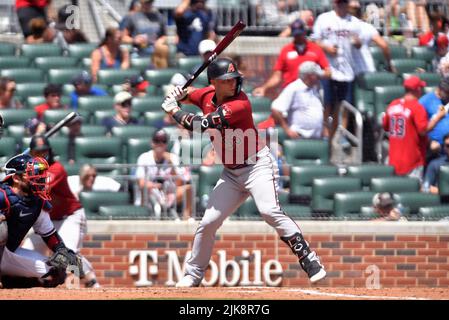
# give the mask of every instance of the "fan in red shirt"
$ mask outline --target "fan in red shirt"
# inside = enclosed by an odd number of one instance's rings
[[[416,76],[411,76],[404,81],[403,85],[406,91],[404,97],[392,101],[387,108],[383,120],[383,128],[389,135],[389,162],[395,169],[396,175],[406,175],[418,177],[421,181],[425,162],[427,143],[427,139],[426,135],[429,130],[429,125],[425,108],[418,102],[426,83]]]
[[[31,139],[30,146],[30,154],[35,157],[38,156],[47,159],[50,166],[48,170],[49,175],[50,191],[52,209],[49,213],[52,221],[54,225],[67,247],[77,253],[79,253],[86,230],[86,219],[84,211],[81,204],[72,193],[69,187],[67,179],[67,173],[63,166],[60,162],[54,160],[50,143],[44,136],[36,135]],[[86,276],[82,279],[87,287],[99,287],[91,264],[86,258],[82,256],[83,267]],[[40,239],[34,234],[27,238],[23,246],[27,249],[40,251],[43,250]]]
[[[47,22],[47,8],[50,4],[52,0],[16,0],[15,5],[17,12],[17,14],[21,28],[25,39],[30,33],[30,29],[28,25],[31,19],[36,18],[42,18]]]
[[[62,88],[58,85],[53,84],[49,84],[44,88],[43,94],[46,100],[45,102],[39,105],[35,106],[35,110],[37,114],[37,118],[40,120],[43,120],[43,116],[45,111],[51,109],[66,109],[69,108],[61,103]]]

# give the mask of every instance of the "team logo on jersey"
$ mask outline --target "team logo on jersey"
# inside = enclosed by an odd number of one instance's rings
[[[232,115],[232,111],[227,105],[223,105],[222,107],[223,111],[223,113],[225,116],[229,116]]]
[[[227,73],[230,73],[235,72],[235,68],[233,64],[231,64],[233,63],[229,64],[227,71]]]

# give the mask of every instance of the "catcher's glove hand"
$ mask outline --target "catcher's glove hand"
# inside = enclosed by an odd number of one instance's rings
[[[47,265],[63,270],[67,270],[67,267],[76,268],[79,270],[79,275],[80,277],[84,276],[81,257],[71,250],[65,247],[64,247],[57,250],[47,261]]]

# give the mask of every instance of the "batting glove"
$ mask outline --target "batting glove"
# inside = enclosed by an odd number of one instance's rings
[[[167,113],[171,114],[175,109],[179,108],[178,104],[175,98],[171,96],[167,96],[161,106],[163,110]]]
[[[187,95],[187,89],[184,89],[180,86],[176,86],[168,93],[168,97],[173,97],[176,101],[180,101],[184,99]]]

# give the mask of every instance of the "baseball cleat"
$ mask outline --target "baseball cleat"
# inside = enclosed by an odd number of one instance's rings
[[[318,257],[314,251],[312,251],[309,255],[302,260],[301,259],[300,264],[303,269],[307,274],[311,282],[311,283],[315,283],[321,280],[326,277],[326,272]]]
[[[197,287],[199,286],[199,284],[193,277],[189,275],[185,275],[181,280],[176,283],[176,287],[180,288]]]

